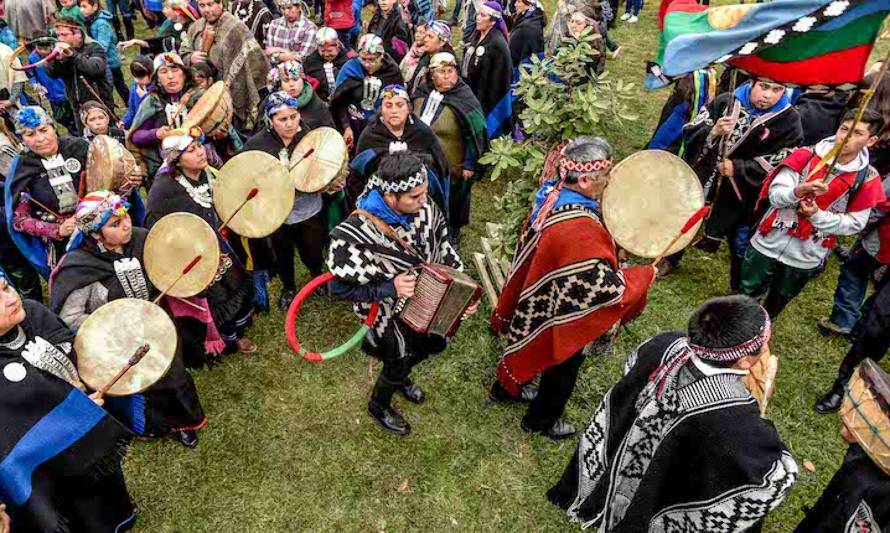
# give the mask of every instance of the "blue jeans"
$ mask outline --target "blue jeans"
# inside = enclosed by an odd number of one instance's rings
[[[727,240],[731,255],[737,258],[744,258],[749,246],[753,228],[750,226],[739,225],[731,232]]]
[[[852,328],[860,318],[863,312],[862,305],[868,288],[870,276],[880,265],[862,246],[858,240],[851,250],[848,258],[841,267],[834,296],[834,302],[830,319],[834,324],[843,328]]]
[[[638,16],[643,6],[643,0],[626,0],[625,7],[625,12],[631,13],[635,16]]]
[[[107,0],[107,9],[110,13],[113,19],[117,19],[117,11],[119,7],[120,9],[123,19],[133,19],[134,17],[129,0]]]

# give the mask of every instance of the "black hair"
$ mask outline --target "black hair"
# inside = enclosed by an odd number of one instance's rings
[[[103,7],[102,0],[84,0],[92,6],[96,6],[100,9],[99,10],[103,9]],[[78,0],[78,2],[80,1],[82,0]]]
[[[139,55],[134,58],[130,64],[129,69],[132,76],[138,78],[138,77],[151,76],[153,69],[153,61],[147,56],[143,55]]]
[[[877,135],[883,130],[885,122],[883,116],[877,111],[868,107],[864,112],[860,121],[868,126],[868,129],[871,136]],[[858,109],[851,109],[846,111],[841,121],[841,124],[848,121],[854,121],[859,111]]]
[[[216,67],[208,62],[201,62],[194,64],[191,68],[191,72],[193,80],[196,73],[201,73],[207,78],[216,81],[218,78],[219,71]]]
[[[736,295],[709,299],[694,312],[688,324],[688,335],[691,343],[702,347],[715,349],[730,348],[741,344],[754,338],[760,333],[766,322],[766,313],[757,301],[750,297],[741,295]]]
[[[403,180],[420,172],[424,165],[424,161],[418,154],[408,151],[403,151],[385,155],[381,160],[377,168],[377,174],[380,179],[387,182],[395,182]],[[397,198],[403,193],[395,193]]]

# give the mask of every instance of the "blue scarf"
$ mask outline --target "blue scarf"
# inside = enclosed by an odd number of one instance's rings
[[[573,204],[579,204],[592,210],[598,213],[598,202],[575,191],[563,187],[560,193],[556,203],[553,208],[554,210],[566,205]],[[545,182],[538,190],[536,194],[535,203],[530,220],[534,221],[542,205],[549,193],[560,180],[556,178]]]
[[[376,216],[391,226],[399,225],[406,230],[410,229],[411,223],[414,215],[410,214],[398,214],[388,206],[384,200],[380,190],[375,188],[362,197],[358,203],[358,207],[367,211]]]
[[[789,105],[789,101],[787,92],[782,95],[778,102],[768,109],[760,109],[755,107],[750,100],[750,95],[752,83],[747,83],[736,89],[734,95],[748,112],[756,116],[777,112]]]

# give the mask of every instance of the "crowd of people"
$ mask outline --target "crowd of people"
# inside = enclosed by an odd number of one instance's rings
[[[383,363],[366,408],[384,431],[405,437],[412,428],[392,399],[422,404],[427,394],[411,379],[412,368],[448,347],[449,338],[408,327],[399,312],[418,290],[417,270],[430,263],[462,272],[461,230],[471,222],[472,186],[484,173],[479,162],[494,137],[524,135],[511,87],[530,58],[555,54],[569,40],[591,42],[594,52],[583,67],[592,84],[621,49],[607,34],[619,6],[614,2],[559,1],[550,24],[539,0],[458,0],[449,23],[444,2],[425,0],[326,0],[309,4],[296,0],[154,0],[5,0],[0,37],[0,172],[4,194],[0,235],[0,504],[0,531],[55,531],[124,531],[134,527],[136,511],[120,464],[131,439],[171,438],[193,449],[207,420],[192,373],[233,354],[259,351],[249,336],[255,314],[290,308],[298,292],[296,256],[313,278],[330,271],[334,282],[315,291],[350,301],[363,320],[374,313],[361,349]],[[764,412],[769,395],[754,394],[755,368],[768,358],[773,323],[835,254],[842,262],[830,316],[817,322],[823,334],[845,336],[853,341],[833,383],[813,402],[818,413],[835,413],[850,396],[850,380],[868,373],[880,420],[866,420],[881,440],[890,414],[890,378],[875,365],[890,347],[890,230],[887,155],[890,138],[890,77],[874,68],[865,79],[877,88],[866,110],[859,94],[797,89],[737,72],[706,69],[677,80],[647,148],[671,151],[684,159],[700,179],[711,208],[696,246],[709,253],[729,244],[728,296],[708,300],[691,316],[687,332],[663,332],[629,353],[622,378],[606,393],[559,481],[546,495],[575,521],[607,531],[756,531],[797,481],[797,462]],[[520,429],[558,441],[579,433],[563,416],[586,355],[609,352],[620,327],[645,312],[648,291],[657,278],[680,274],[682,251],[654,265],[629,265],[601,220],[600,199],[610,179],[615,150],[603,137],[579,136],[553,148],[489,325],[506,343],[488,394],[493,402],[528,404]],[[297,192],[287,218],[268,238],[247,238],[232,231],[216,209],[214,191],[220,168],[237,155],[260,151],[290,170],[307,156],[300,143],[320,128],[333,129],[350,151],[345,180],[317,192]],[[158,299],[176,329],[177,347],[168,372],[138,395],[107,397],[84,384],[78,373],[75,334],[100,307],[122,299]],[[845,425],[849,451],[839,471],[797,531],[880,531],[890,525],[890,444],[879,448]],[[175,297],[148,276],[146,244],[150,231],[176,214],[188,214],[210,227],[221,252],[211,283],[193,297]],[[89,153],[110,138],[140,169],[113,187],[89,190]],[[221,83],[231,102],[230,122],[206,132],[188,122],[189,113]],[[621,21],[636,23],[643,2],[628,0]],[[152,35],[137,35],[133,21],[141,13]],[[269,294],[273,277],[281,280],[278,295]]]

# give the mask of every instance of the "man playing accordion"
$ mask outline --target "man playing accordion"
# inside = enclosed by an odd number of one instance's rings
[[[428,180],[426,168],[418,157],[408,152],[399,152],[383,158],[359,200],[356,212],[332,231],[328,260],[329,269],[336,279],[333,289],[335,294],[355,302],[355,312],[361,316],[367,316],[372,301],[380,302],[379,314],[365,341],[363,350],[382,361],[383,367],[374,386],[368,405],[369,414],[385,429],[399,435],[407,435],[410,431],[410,425],[390,403],[396,391],[411,402],[418,404],[425,400],[424,392],[409,379],[412,368],[429,356],[443,351],[448,343],[442,336],[418,334],[397,317],[397,300],[413,298],[416,282],[413,270],[423,263],[432,263],[463,270],[462,262],[450,242],[445,218],[438,207],[428,200]],[[475,304],[466,311],[471,314],[477,310]]]

